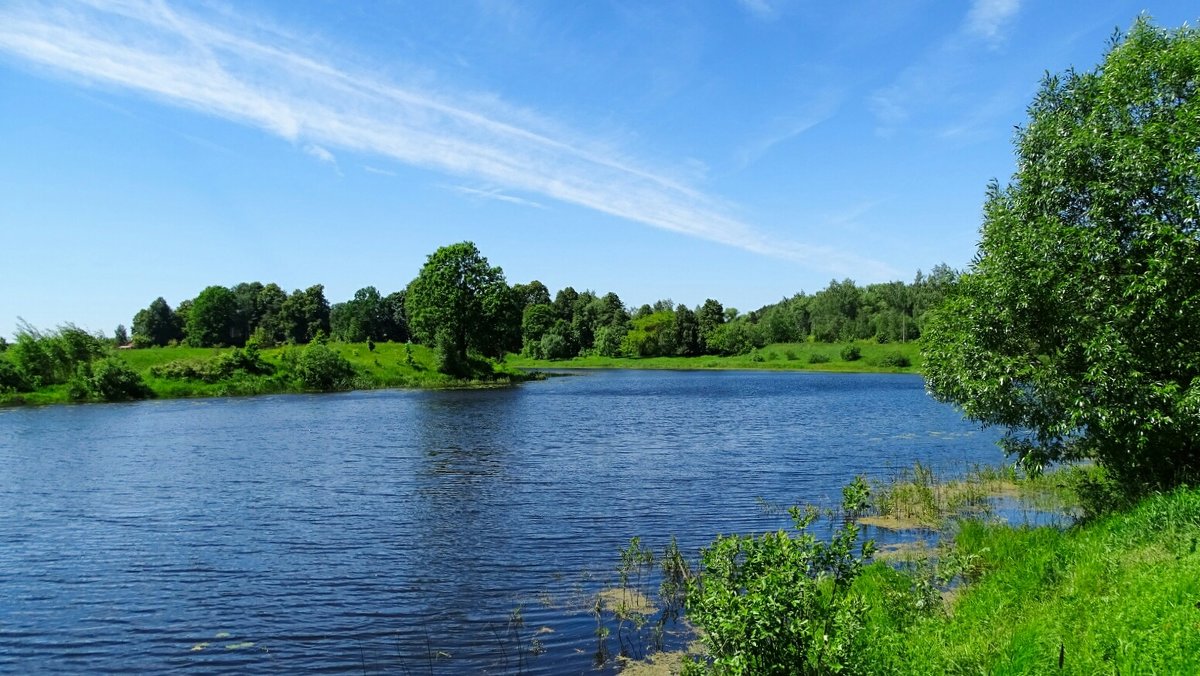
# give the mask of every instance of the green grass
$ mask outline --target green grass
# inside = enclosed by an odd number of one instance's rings
[[[411,345],[412,363],[408,363],[408,354],[405,343],[376,343],[374,352],[365,343],[353,344],[329,343],[330,347],[348,360],[355,369],[353,389],[491,387],[527,380],[529,376],[509,365],[473,360],[473,377],[466,379],[457,379],[437,372],[434,352],[429,347]],[[275,367],[275,373],[268,375],[249,375],[242,373],[214,383],[158,377],[151,373],[151,368],[175,361],[204,361],[228,352],[231,348],[198,348],[176,346],[146,349],[113,351],[115,355],[126,362],[139,373],[157,398],[240,396],[304,391],[292,377],[286,353],[303,351],[303,345],[261,349],[262,360]],[[0,393],[0,405],[70,403],[67,385],[55,385],[31,393]]]
[[[945,609],[925,618],[907,619],[887,601],[908,585],[911,579],[878,562],[860,579],[859,590],[872,604],[868,629],[872,668],[880,673],[1017,674],[1069,673],[1074,674],[1200,673],[1200,490],[1182,489],[1170,494],[1152,497],[1131,510],[1068,529],[1015,527],[976,521],[963,521],[954,535],[953,555],[958,561],[970,559],[980,579],[959,589]],[[1060,648],[1064,668],[1059,672]]]
[[[513,367],[536,369],[575,368],[648,369],[665,369],[686,370],[709,369],[801,370],[805,371],[915,373],[920,371],[921,358],[918,342],[881,344],[873,341],[856,341],[862,355],[860,359],[853,361],[842,361],[840,354],[845,344],[803,343],[779,343],[768,345],[749,354],[733,356],[665,357],[638,358],[590,356],[564,360],[538,360],[511,355],[506,362]],[[907,359],[911,365],[905,367],[883,365],[879,363],[886,355],[897,353]]]

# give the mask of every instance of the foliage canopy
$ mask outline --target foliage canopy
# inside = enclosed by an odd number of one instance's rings
[[[1018,170],[1007,187],[989,186],[977,258],[924,334],[927,385],[935,397],[961,405],[970,418],[1008,428],[1005,445],[1032,469],[1062,459],[1093,458],[1110,469],[1130,487],[1174,484],[1200,469],[1200,195],[1200,35],[1195,29],[1161,30],[1142,18],[1112,44],[1101,65],[1091,71],[1047,75],[1028,112],[1029,121],[1016,135]]]
[[[490,266],[472,242],[463,242],[442,247],[429,256],[418,276],[407,288],[406,308],[411,330],[422,343],[454,352],[446,358],[446,364],[466,364],[468,350],[494,357],[519,348],[522,308],[517,297],[508,286],[501,268]]]

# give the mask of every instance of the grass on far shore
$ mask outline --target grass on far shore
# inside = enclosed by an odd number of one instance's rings
[[[562,360],[538,360],[516,355],[509,356],[506,361],[509,366],[528,369],[552,369],[575,368],[602,369],[653,369],[686,370],[712,369],[759,370],[796,370],[838,372],[918,373],[922,360],[917,342],[880,344],[874,341],[856,341],[852,343],[779,343],[771,344],[745,355],[681,357],[649,357],[645,358],[588,356]],[[855,345],[861,353],[860,358],[852,361],[842,360],[841,351],[848,345]],[[909,366],[894,366],[886,362],[899,356],[908,362]]]
[[[422,345],[399,343],[376,343],[372,352],[365,343],[331,343],[327,345],[348,360],[355,370],[351,389],[412,388],[426,389],[501,386],[530,379],[530,375],[506,364],[473,360],[474,374],[468,379],[458,379],[438,372],[433,350]],[[114,350],[113,354],[127,363],[141,376],[157,398],[214,397],[304,392],[293,376],[288,364],[288,352],[298,354],[305,346],[285,346],[260,349],[263,361],[274,367],[274,373],[267,375],[253,375],[242,373],[214,382],[191,379],[164,378],[153,374],[152,369],[175,361],[202,362],[229,352],[233,348],[198,348],[182,346],[170,346],[141,349]],[[0,394],[0,405],[71,403],[68,384],[59,384],[28,392]]]

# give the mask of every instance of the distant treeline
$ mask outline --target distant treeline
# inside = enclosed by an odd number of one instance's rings
[[[409,286],[384,296],[373,285],[358,290],[350,300],[330,305],[320,284],[288,293],[275,283],[245,282],[232,287],[211,286],[173,308],[160,296],[133,317],[132,342],[134,348],[184,344],[198,347],[303,344],[322,337],[343,342],[412,341],[436,347],[439,331],[448,334],[442,340],[464,355],[468,349],[491,357],[516,352],[538,359],[563,359],[585,355],[645,357],[744,354],[769,343],[813,341],[830,342],[872,339],[882,342],[906,342],[921,336],[927,312],[938,305],[959,274],[945,265],[936,265],[927,276],[919,271],[912,283],[894,282],[858,286],[853,280],[831,281],[825,289],[810,295],[803,292],[745,314],[712,298],[693,308],[665,299],[631,309],[613,292],[603,294],[566,287],[553,294],[540,280],[508,286],[499,267],[490,267],[470,242],[441,248]],[[447,315],[473,302],[481,306],[473,315],[453,318]],[[434,274],[440,267],[452,272],[443,279]],[[472,276],[487,280],[470,289]],[[488,323],[486,332],[477,331],[479,323]],[[124,327],[118,327],[118,339],[124,338]],[[434,311],[440,302],[450,309]]]

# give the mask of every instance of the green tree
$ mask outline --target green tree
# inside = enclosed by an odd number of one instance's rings
[[[237,301],[232,291],[225,287],[213,285],[204,289],[194,300],[187,322],[187,339],[189,344],[195,347],[206,347],[233,344],[236,328]]]
[[[288,331],[283,320],[282,309],[288,297],[281,287],[272,282],[264,285],[258,294],[255,304],[258,319],[251,333],[260,344],[267,345],[274,345],[287,340]]]
[[[649,357],[675,355],[676,346],[674,325],[676,313],[672,310],[663,310],[632,320],[630,329],[622,339],[621,350],[625,355],[633,357]]]
[[[187,327],[194,301],[191,299],[185,299],[179,303],[174,312],[175,336],[177,336],[176,341],[181,342],[185,341],[187,337],[186,332]]]
[[[522,323],[523,351],[531,356],[538,357],[538,347],[542,338],[554,325],[556,321],[556,314],[552,305],[546,304],[535,304],[524,308]]]
[[[384,339],[393,342],[406,342],[411,338],[410,334],[405,306],[406,290],[401,290],[390,294],[382,300],[382,331]]]
[[[132,324],[133,339],[138,346],[165,346],[172,340],[179,340],[182,336],[179,323],[175,314],[167,303],[162,297],[158,297],[146,308],[140,311],[134,316]]]
[[[542,282],[535,280],[526,284],[515,284],[512,288],[514,293],[517,297],[522,310],[530,306],[539,304],[550,305],[552,301],[551,300],[548,289]]]
[[[263,312],[259,305],[259,300],[265,286],[259,282],[242,282],[231,289],[235,300],[235,311],[231,329],[231,345],[243,346],[257,327],[261,323]]]
[[[840,282],[832,280],[827,288],[814,294],[809,304],[809,310],[813,334],[818,341],[835,342],[841,340],[849,340],[858,337],[857,322],[862,300],[862,292],[851,279],[846,279]]]
[[[725,323],[724,308],[719,301],[710,298],[705,300],[701,307],[695,312],[699,326],[701,341],[701,348],[706,354],[715,351],[709,348],[710,338],[718,327]]]
[[[321,334],[329,335],[330,329],[330,306],[324,295],[323,285],[318,284],[309,287],[303,291],[294,290],[281,305],[279,313],[279,321],[286,340],[297,344],[308,343]]]
[[[558,317],[568,322],[572,321],[577,300],[579,296],[578,292],[572,287],[569,286],[558,291],[554,298],[553,305]]]
[[[466,364],[468,352],[473,351],[489,356],[498,356],[507,350],[519,349],[521,316],[518,301],[506,283],[501,267],[491,267],[472,242],[464,242],[440,248],[429,256],[418,276],[407,288],[406,305],[411,330],[420,342],[450,352],[446,364]]]
[[[330,310],[330,332],[333,339],[345,342],[364,342],[368,340],[384,340],[385,309],[383,299],[373,285],[357,290],[352,300],[332,306]]]
[[[989,186],[977,259],[927,326],[923,341],[926,380],[935,397],[961,405],[970,418],[1008,429],[1005,446],[1033,468],[1058,459],[1093,458],[1131,487],[1162,486],[1197,475],[1200,463],[1200,222],[1200,32],[1188,27],[1165,31],[1140,18],[1123,38],[1115,39],[1102,64],[1091,71],[1047,75],[1029,110],[1029,121],[1016,133],[1017,171],[1007,186]]]
[[[695,313],[684,305],[679,303],[675,311],[673,326],[674,335],[673,339],[676,354],[680,356],[695,356],[700,354],[701,342],[700,327]]]

